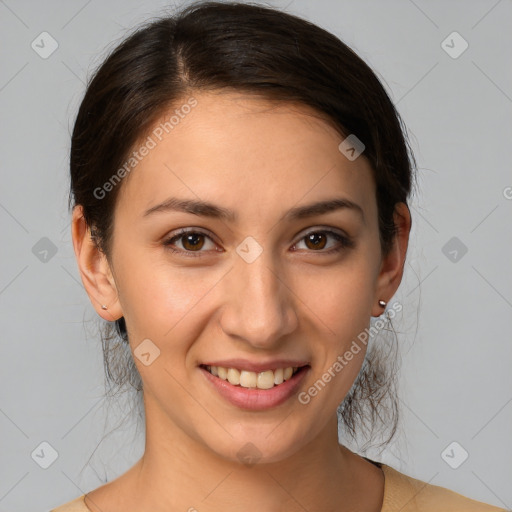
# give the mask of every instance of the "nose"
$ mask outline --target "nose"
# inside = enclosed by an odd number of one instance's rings
[[[298,322],[296,311],[297,298],[286,281],[284,273],[274,266],[269,252],[264,250],[255,261],[249,263],[240,258],[235,258],[234,267],[223,281],[224,305],[220,318],[220,323],[223,331],[228,335],[243,340],[255,348],[266,349],[274,348],[283,337],[291,333],[297,328]]]

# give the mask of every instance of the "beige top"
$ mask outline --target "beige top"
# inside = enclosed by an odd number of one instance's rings
[[[380,512],[504,512],[508,510],[476,501],[443,487],[432,485],[406,475],[385,464],[366,459],[382,468],[385,477],[383,505]],[[85,494],[52,510],[49,512],[90,512],[84,501]]]

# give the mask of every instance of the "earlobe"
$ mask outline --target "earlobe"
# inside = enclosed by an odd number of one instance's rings
[[[106,256],[97,246],[91,235],[91,231],[83,216],[83,209],[81,205],[73,207],[72,224],[72,237],[74,250],[83,285],[97,313],[104,319],[108,321],[114,321],[123,316],[114,279]]]
[[[394,294],[398,288],[402,280],[411,226],[411,219],[409,207],[402,202],[395,205],[394,220],[397,230],[392,246],[387,255],[383,258],[379,275],[378,274],[375,298],[375,305],[372,309],[372,316],[377,317],[383,313],[383,309],[378,302],[380,300],[388,301]]]

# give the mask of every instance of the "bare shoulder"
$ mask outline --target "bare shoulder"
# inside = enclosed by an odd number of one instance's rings
[[[103,512],[107,510],[114,512],[117,510],[124,510],[127,504],[126,500],[130,498],[129,490],[133,487],[133,467],[127,472],[111,481],[64,504],[49,511],[52,512]]]
[[[82,495],[61,505],[53,509],[49,512],[90,512],[85,503],[84,499],[85,495]]]
[[[381,512],[394,512],[397,508],[402,512],[510,512],[504,509],[478,501],[441,486],[433,485],[406,475],[388,465],[382,464],[386,480],[383,508]]]
[[[119,484],[117,481],[114,483],[108,483],[61,505],[56,508],[50,510],[49,512],[100,512],[106,510],[117,510],[119,507]]]

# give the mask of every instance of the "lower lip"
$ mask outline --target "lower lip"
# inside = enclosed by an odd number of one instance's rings
[[[199,368],[207,379],[220,394],[232,404],[242,409],[258,411],[268,409],[282,404],[294,395],[309,370],[309,366],[303,367],[288,380],[269,389],[265,390],[254,388],[245,388],[241,386],[235,386],[224,380],[213,375],[204,368],[200,367]]]

